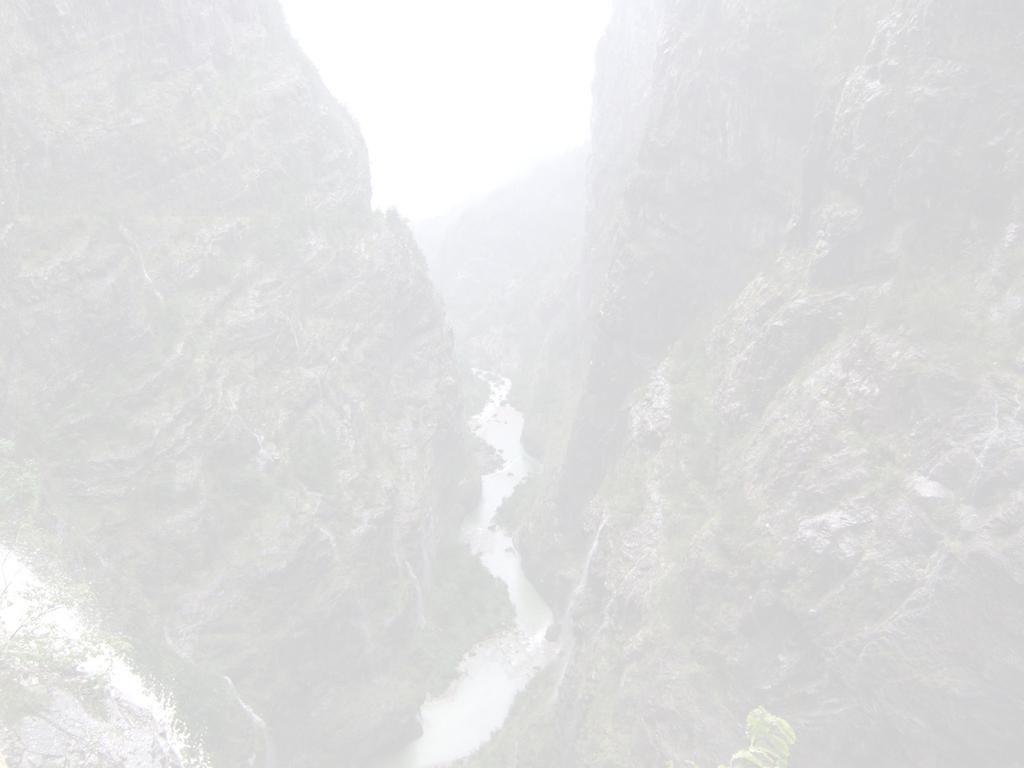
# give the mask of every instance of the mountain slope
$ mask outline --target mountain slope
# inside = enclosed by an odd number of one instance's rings
[[[620,2],[600,54],[583,289],[590,316],[578,341],[587,350],[563,451],[514,510],[520,546],[563,610],[563,657],[520,703],[507,731],[476,762],[485,765],[614,765],[715,764],[739,740],[745,713],[762,702],[796,728],[792,766],[1005,765],[1018,763],[1013,724],[1024,712],[1017,693],[1024,678],[1021,471],[1024,466],[1021,203],[1024,47],[1020,45],[1021,10],[1012,2],[979,6],[955,0],[882,0],[871,2]]]
[[[451,216],[420,225],[417,232],[454,333],[457,357],[464,366],[483,368],[509,377],[515,382],[510,396],[518,404],[528,404],[535,417],[525,426],[528,449],[539,458],[552,440],[542,425],[556,421],[571,389],[569,371],[579,367],[576,339],[581,315],[580,297],[574,290],[580,279],[588,153],[577,150],[543,164],[480,201]],[[469,393],[480,386],[475,377],[468,377],[463,386]]]
[[[217,765],[349,765],[415,735],[417,706],[490,620],[487,609],[462,613],[490,594],[491,583],[456,541],[457,525],[474,494],[448,333],[413,237],[397,216],[371,212],[367,152],[353,120],[330,96],[291,38],[275,1],[217,0],[210,2],[45,0],[0,5],[0,143],[0,239],[5,255],[0,270],[0,366],[4,372],[0,417],[5,482],[2,527],[6,542],[28,554],[38,572],[91,589],[89,604],[106,630],[132,644],[135,663],[169,689]],[[12,767],[26,754],[32,715],[4,724],[3,748]]]

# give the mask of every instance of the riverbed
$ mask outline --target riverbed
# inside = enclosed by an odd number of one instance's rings
[[[494,522],[498,510],[529,475],[534,464],[522,445],[523,415],[509,403],[510,380],[492,373],[475,370],[475,374],[490,386],[490,398],[482,410],[472,421],[473,432],[498,452],[502,466],[481,477],[481,498],[475,514],[463,524],[463,540],[490,573],[504,584],[515,615],[515,623],[474,647],[460,662],[456,679],[444,693],[425,702],[420,713],[423,735],[405,750],[400,763],[403,768],[428,768],[445,765],[469,756],[481,749],[504,724],[518,695],[555,654],[556,646],[545,638],[553,619],[551,610],[526,575],[511,536]]]

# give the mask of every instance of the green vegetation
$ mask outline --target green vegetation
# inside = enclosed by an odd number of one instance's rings
[[[6,571],[0,579],[0,692],[0,723],[9,724],[44,710],[53,691],[62,690],[74,694],[85,705],[94,705],[100,700],[101,682],[96,676],[80,669],[80,661],[88,655],[89,645],[85,639],[69,640],[60,636],[50,617],[60,611],[60,605],[49,592],[34,584],[19,587],[9,580]],[[7,554],[1,554],[0,560],[7,571],[12,570]],[[18,609],[17,601],[26,602],[28,607]]]
[[[749,747],[735,753],[727,765],[718,768],[788,768],[791,749],[796,742],[796,733],[787,721],[770,713],[762,706],[750,712],[747,717],[746,731],[749,742]],[[693,762],[686,761],[681,768],[698,768]],[[674,768],[674,764],[670,762],[667,768]]]
[[[788,768],[790,752],[796,741],[795,731],[785,720],[770,713],[763,707],[758,707],[747,716],[746,732],[750,742],[747,748],[734,754],[728,765],[720,768]]]

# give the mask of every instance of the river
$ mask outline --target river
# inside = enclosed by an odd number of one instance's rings
[[[495,524],[495,516],[502,505],[529,474],[533,463],[522,445],[523,415],[508,403],[511,381],[491,373],[475,370],[476,375],[490,386],[490,399],[472,422],[474,433],[496,450],[502,461],[500,468],[481,477],[481,498],[476,512],[463,526],[464,541],[490,573],[505,585],[515,616],[515,624],[477,645],[461,661],[456,679],[444,693],[425,702],[420,712],[423,734],[404,751],[400,763],[403,768],[428,768],[445,765],[473,754],[486,744],[504,724],[517,696],[555,654],[558,647],[544,638],[552,622],[552,612],[525,574],[511,535]]]

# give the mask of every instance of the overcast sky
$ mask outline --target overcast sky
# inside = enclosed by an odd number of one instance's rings
[[[376,206],[396,205],[407,217],[418,220],[440,214],[481,195],[528,170],[534,163],[586,142],[589,136],[590,92],[595,48],[607,21],[611,0],[283,0],[292,29],[335,95],[355,113],[370,147]]]

